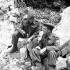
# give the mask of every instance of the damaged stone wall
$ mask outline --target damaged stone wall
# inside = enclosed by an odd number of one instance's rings
[[[57,26],[56,31],[53,32],[58,35],[60,38],[60,45],[62,45],[70,39],[70,17],[69,16],[70,12],[69,9],[70,11],[70,6],[66,8],[65,8],[61,14],[62,18],[59,25]]]

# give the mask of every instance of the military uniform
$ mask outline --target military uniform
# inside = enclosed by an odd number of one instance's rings
[[[34,22],[30,23],[31,22],[27,22],[27,20],[23,20],[25,21],[19,24],[19,25],[15,27],[15,31],[13,35],[12,36],[12,41],[13,47],[14,49],[12,50],[17,50],[18,48],[17,47],[18,39],[21,38],[27,38],[31,37],[34,33],[38,31],[39,29],[39,23],[37,22],[35,23],[38,23],[38,25],[35,25]],[[26,18],[30,17],[29,18],[34,16],[29,16]],[[25,33],[24,34],[24,32],[25,32]]]
[[[39,49],[35,47],[33,47],[30,54],[32,61],[34,64],[33,64],[34,66],[36,62],[42,63],[40,62],[46,58],[48,59],[48,65],[52,67],[52,66],[55,67],[56,63],[56,61],[59,49],[59,37],[52,33],[48,36],[47,37],[46,34],[44,38],[43,36],[39,43],[38,45],[37,43],[37,47],[39,44],[40,48],[40,49]],[[41,48],[42,49],[46,47],[47,48],[46,51],[42,54],[40,53]],[[38,37],[35,42],[38,42],[38,39],[37,41]],[[47,65],[46,61],[45,62]],[[44,34],[43,33],[43,35],[44,35]]]

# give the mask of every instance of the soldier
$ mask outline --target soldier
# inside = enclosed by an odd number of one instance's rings
[[[12,36],[12,46],[13,44],[11,51],[10,49],[10,53],[16,52],[18,49],[17,45],[19,37],[20,38],[27,38],[31,37],[34,33],[38,31],[39,25],[40,24],[35,24],[39,22],[34,22],[34,15],[32,14],[30,14],[26,17],[25,17],[23,21],[20,22],[22,23],[18,22],[20,23],[18,27],[17,25],[15,28],[15,31],[13,35]]]
[[[33,66],[34,66],[39,63],[40,65],[43,59],[44,60],[46,57],[48,60],[48,66],[49,70],[55,69],[56,65],[57,54],[58,54],[60,43],[59,44],[59,39],[56,35],[52,33],[52,31],[54,27],[54,25],[49,23],[46,23],[45,25],[44,23],[42,29],[44,33],[42,36],[42,39],[40,40],[38,45],[34,48],[31,50],[31,56],[30,54],[31,57]],[[45,62],[46,62],[46,61],[45,60]],[[47,63],[46,64],[47,66]]]

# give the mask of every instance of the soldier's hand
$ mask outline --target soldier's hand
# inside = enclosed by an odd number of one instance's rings
[[[43,32],[44,31],[40,31],[38,37],[39,42],[42,38]]]
[[[36,36],[32,35],[29,39],[28,37],[28,41],[29,41]]]
[[[25,32],[26,31],[22,30],[22,33],[25,34]]]
[[[20,28],[17,28],[17,29],[22,35],[25,34],[25,31]]]
[[[46,47],[40,50],[40,54],[42,54],[46,51]]]
[[[37,45],[36,49],[40,50],[42,49],[38,46]]]

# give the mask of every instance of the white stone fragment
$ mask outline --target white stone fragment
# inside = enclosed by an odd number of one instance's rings
[[[60,25],[58,25],[56,29],[58,30],[54,31],[54,32],[58,37],[59,35],[60,41],[60,46],[61,46],[70,39],[70,15],[69,17],[70,13],[70,6],[63,10],[62,14],[61,12],[62,19],[61,17]]]

